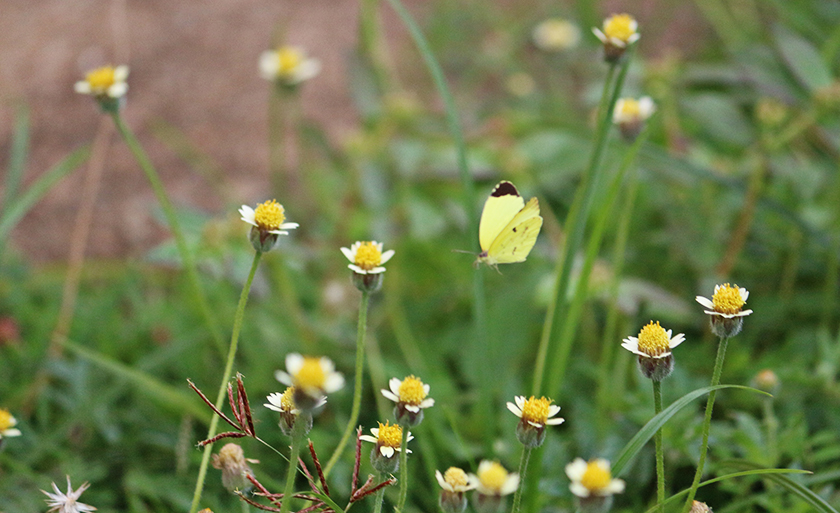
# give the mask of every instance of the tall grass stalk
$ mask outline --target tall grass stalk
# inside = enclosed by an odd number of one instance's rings
[[[375,496],[375,500],[374,513],[381,513],[384,501],[384,494],[387,487],[383,487],[379,490],[378,490]],[[379,472],[379,482],[385,481],[389,477],[383,472]],[[375,446],[372,450],[379,450]]]
[[[332,469],[336,464],[356,427],[360,412],[361,404],[364,364],[365,344],[365,339],[367,323],[367,315],[370,291],[362,291],[361,295],[357,328],[355,373],[354,394],[350,418],[341,439],[339,443],[324,469],[324,475],[328,476]]]
[[[220,386],[215,403],[217,409],[221,408],[226,396],[227,386],[231,375],[236,353],[246,305],[248,300],[249,292],[260,261],[263,253],[256,250],[248,277],[241,292],[234,320],[230,344],[222,380]],[[190,513],[195,513],[198,509],[206,476],[207,468],[212,450],[213,444],[209,444],[205,446],[194,493]],[[208,432],[207,439],[215,436],[219,418],[217,415],[213,415]]]
[[[134,156],[150,183],[157,199],[163,211],[175,241],[177,249],[187,273],[193,298],[199,308],[200,312],[221,355],[225,354],[225,350],[222,332],[214,316],[210,310],[204,291],[201,285],[194,257],[188,247],[174,208],[158,174],[147,155],[131,130],[125,123],[118,110],[110,112],[118,131]]]
[[[405,423],[401,424],[402,436],[400,448],[400,491],[397,505],[395,510],[399,513],[403,512],[407,496],[408,484],[408,478],[407,455],[408,454],[407,445],[409,430],[409,426]]]
[[[524,445],[518,472],[519,478],[519,485],[515,493],[511,513],[518,513],[520,508],[521,501],[527,469],[529,462],[532,448]]]
[[[662,440],[662,428],[660,427],[654,436],[655,444],[656,471],[657,477],[657,501],[660,513],[665,513],[664,502],[665,498],[664,493],[664,484],[665,480],[664,467],[664,458]],[[653,380],[653,392],[655,416],[662,412],[662,408],[661,381],[657,380]]]
[[[610,65],[604,84],[598,112],[598,123],[595,135],[595,140],[587,168],[583,175],[565,223],[565,239],[561,241],[554,291],[545,320],[536,359],[532,395],[539,395],[543,387],[543,380],[552,340],[556,339],[565,320],[561,317],[565,311],[566,295],[574,257],[581,244],[594,195],[595,189],[601,174],[600,164],[602,160],[611,123],[612,112],[624,82],[632,53],[632,47],[621,61]],[[557,368],[562,359],[555,357],[550,373],[556,383],[562,382],[562,373],[566,370]],[[555,354],[561,355],[565,351],[555,349]]]
[[[283,495],[281,509],[281,513],[289,513],[291,510],[291,504],[293,496],[294,483],[298,466],[298,460],[302,442],[305,437],[308,421],[303,417],[308,414],[300,413],[295,420],[291,436],[292,440],[289,458],[289,465]]]
[[[704,422],[702,428],[702,440],[700,450],[700,455],[698,464],[692,485],[689,491],[686,502],[681,513],[686,513],[690,510],[703,473],[707,452],[711,418],[717,390],[713,390],[709,394],[706,407]],[[721,337],[720,339],[711,382],[711,386],[719,385],[728,341],[728,337]]]

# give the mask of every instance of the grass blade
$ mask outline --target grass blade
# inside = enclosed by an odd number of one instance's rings
[[[29,137],[29,110],[26,105],[20,104],[17,109],[15,116],[14,129],[9,156],[7,175],[3,184],[5,191],[1,209],[4,211],[8,209],[13,199],[17,194],[20,187],[28,153]]]

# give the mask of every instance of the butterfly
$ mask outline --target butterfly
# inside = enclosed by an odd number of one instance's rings
[[[479,239],[481,251],[476,261],[476,265],[482,262],[494,267],[500,264],[521,262],[525,261],[535,243],[543,222],[536,197],[530,199],[526,204],[514,185],[507,181],[502,181],[493,190],[485,203],[479,226]]]

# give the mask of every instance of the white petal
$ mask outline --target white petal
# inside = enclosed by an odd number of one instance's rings
[[[107,93],[109,97],[114,98],[120,98],[125,95],[128,89],[128,84],[124,82],[117,82],[108,88]]]
[[[114,70],[114,80],[117,82],[124,82],[127,80],[129,73],[129,67],[126,65],[118,65]]]
[[[565,471],[570,480],[574,482],[580,482],[582,479],[587,469],[587,462],[581,458],[577,458],[572,462],[565,466]]]
[[[361,440],[373,443],[377,443],[378,439],[375,437],[368,435],[362,435],[358,437]]]
[[[280,382],[288,386],[293,386],[293,380],[291,376],[287,373],[281,370],[277,370],[275,373],[275,378]]]
[[[383,456],[387,458],[391,458],[395,453],[395,449],[392,447],[384,445],[380,447],[380,452]]]
[[[399,396],[399,389],[403,381],[395,377],[389,380],[389,386],[390,390],[394,395]]]
[[[592,31],[596,36],[603,44],[607,44],[608,40],[608,39],[602,31],[596,27],[592,27]]]
[[[547,417],[552,417],[559,413],[561,409],[561,407],[553,404],[549,406],[549,411]]]
[[[340,249],[341,251],[347,259],[351,262],[355,262],[355,253],[349,248],[341,247]]]
[[[435,476],[440,486],[444,489],[448,491],[453,492],[455,491],[453,487],[448,483],[445,480],[443,476],[439,470],[435,470]]]
[[[575,495],[582,498],[587,498],[590,494],[589,490],[579,482],[572,482],[570,485],[570,491]]]
[[[648,96],[642,96],[638,101],[639,104],[640,114],[644,120],[648,118],[655,112],[655,104],[652,98]]]
[[[510,402],[507,402],[506,405],[509,410],[515,415],[520,418],[522,417],[522,413],[521,409],[514,404]]]
[[[385,252],[381,255],[380,265],[384,264],[390,260],[393,256],[395,254],[395,250],[392,249]]]
[[[383,396],[390,400],[394,402],[398,402],[400,401],[399,397],[388,390],[382,389],[381,392]]]
[[[321,69],[321,64],[319,60],[315,59],[307,59],[300,63],[290,80],[290,83],[299,83],[310,79],[318,75]]]
[[[340,390],[344,384],[344,378],[340,373],[334,372],[329,374],[326,381],[324,385],[324,391],[327,393],[331,393]]]
[[[259,63],[260,75],[265,79],[270,80],[274,80],[276,77],[278,69],[278,61],[276,52],[272,51],[265,51],[260,54]]]
[[[523,409],[526,402],[526,398],[523,396],[515,396],[515,402],[517,406],[521,409]]]
[[[418,406],[405,404],[407,405],[404,406],[406,410],[412,413],[417,413],[420,411],[420,407]]]
[[[695,300],[705,308],[710,310],[714,310],[714,305],[712,301],[702,296],[696,296]]]
[[[435,402],[436,401],[432,398],[427,398],[423,400],[419,406],[424,409],[427,408],[434,406]]]
[[[507,495],[515,492],[518,488],[520,479],[518,473],[509,474],[507,479],[503,485],[500,491],[500,495]]]
[[[679,334],[674,337],[670,339],[669,347],[672,349],[684,342],[685,338],[684,334]]]
[[[556,418],[554,419],[547,419],[546,424],[549,425],[559,425],[565,422],[565,418]]]
[[[294,376],[300,371],[304,364],[305,360],[303,356],[298,353],[289,353],[286,357],[285,361],[286,365],[286,370],[290,376]]]
[[[386,268],[384,267],[376,267],[372,269],[368,271],[367,270],[367,274],[378,274],[382,273],[386,271]]]
[[[749,292],[744,288],[739,288],[739,292],[743,301],[746,302],[749,296]]]
[[[612,479],[608,485],[603,490],[604,493],[609,494],[613,494],[622,493],[625,488],[625,482],[620,479]]]
[[[83,94],[91,94],[92,90],[90,84],[86,81],[79,81],[74,84],[74,88],[75,92]]]
[[[299,223],[284,223],[280,225],[280,228],[286,230],[291,229],[295,229],[299,227]]]
[[[349,264],[348,267],[349,268],[355,272],[359,274],[368,274],[368,271],[365,270],[360,267],[355,265],[356,264]]]
[[[424,384],[423,386],[424,394],[428,395],[430,391],[430,385],[428,384]]]

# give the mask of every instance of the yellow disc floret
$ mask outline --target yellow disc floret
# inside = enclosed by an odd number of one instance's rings
[[[640,332],[638,338],[638,349],[649,356],[654,357],[658,356],[670,350],[670,340],[668,334],[660,325],[658,321],[654,324],[652,320],[648,325],[644,326]]]
[[[93,93],[105,93],[115,82],[115,68],[110,66],[106,66],[93,70],[86,74],[86,79]]]
[[[491,464],[480,470],[477,477],[478,477],[482,487],[488,490],[492,490],[497,492],[501,490],[507,481],[508,473],[500,463],[496,462],[492,462]]]
[[[717,287],[712,299],[715,311],[717,312],[731,315],[740,312],[745,302],[741,294],[740,289],[737,285],[731,286],[727,283]]]
[[[458,490],[459,488],[463,488],[467,486],[468,482],[467,474],[461,469],[457,467],[449,467],[444,474],[444,481],[451,486],[453,489]]]
[[[597,492],[606,488],[611,483],[611,474],[608,468],[606,468],[597,461],[588,462],[586,470],[581,480],[581,484],[591,492]]]
[[[623,119],[637,119],[641,117],[641,110],[640,105],[638,100],[631,98],[625,98],[621,103],[621,110],[619,114]]]
[[[310,357],[304,357],[303,363],[300,369],[294,377],[295,385],[305,389],[323,389],[326,382],[326,375],[322,366],[320,358]]]
[[[287,388],[282,395],[281,400],[281,408],[286,412],[290,412],[295,409],[295,405],[293,397],[296,388],[292,386]]]
[[[284,207],[275,200],[270,200],[258,205],[254,214],[254,221],[260,229],[271,230],[279,230],[285,219],[284,211]]]
[[[399,396],[400,402],[416,406],[421,404],[427,395],[423,382],[419,379],[412,375],[403,380],[399,387]]]
[[[276,51],[278,66],[278,74],[283,75],[289,75],[294,73],[299,67],[303,61],[303,56],[298,50],[292,47],[282,47]]]
[[[402,439],[402,428],[398,425],[390,425],[388,420],[385,424],[379,423],[379,427],[377,441],[380,446],[390,447],[396,449],[400,448]]]
[[[615,39],[624,43],[628,43],[631,38],[636,32],[636,22],[634,18],[628,14],[619,14],[612,16],[605,21],[604,26],[604,35],[610,39]]]
[[[0,433],[15,426],[17,423],[13,416],[12,416],[8,410],[4,409],[0,409]]]
[[[530,398],[526,400],[522,407],[522,420],[536,424],[545,425],[548,419],[549,411],[552,400],[544,397],[537,399],[532,395]]]
[[[364,270],[369,271],[380,265],[382,258],[382,254],[378,246],[369,240],[361,243],[357,250],[355,255],[354,264]]]

